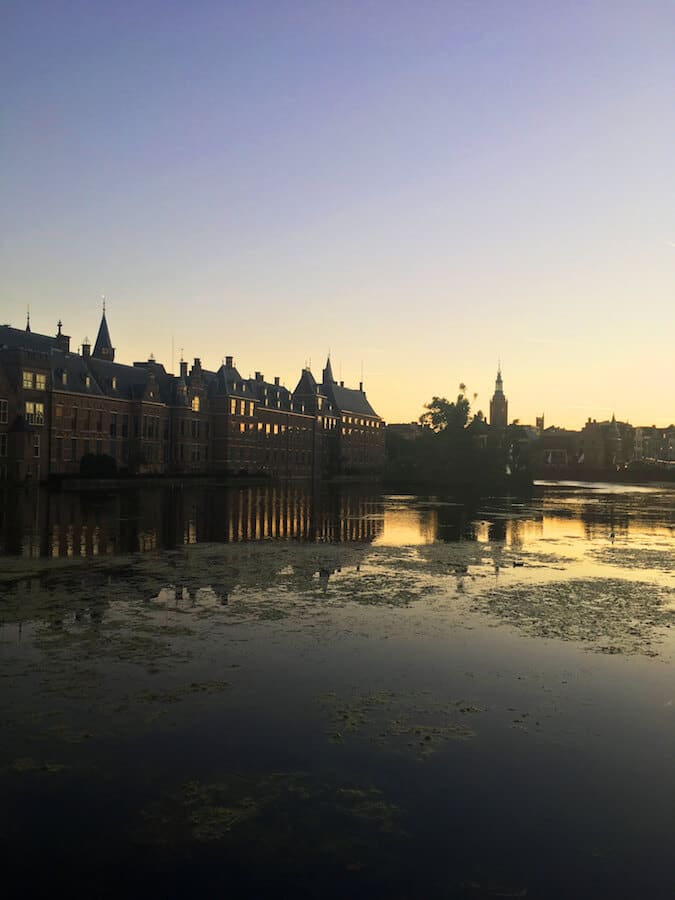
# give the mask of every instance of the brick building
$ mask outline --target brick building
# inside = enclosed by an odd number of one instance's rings
[[[308,368],[303,369],[294,392],[281,385],[278,376],[271,383],[258,371],[253,378],[243,378],[229,355],[217,371],[205,370],[197,357],[191,367],[182,360],[177,377],[153,358],[127,366],[116,361],[104,309],[94,349],[86,339],[79,353],[70,350],[70,338],[62,333],[61,321],[55,337],[0,325],[0,479],[44,481],[51,476],[80,474],[83,457],[111,457],[121,473],[168,475],[265,475],[280,478],[378,474],[384,462],[384,424],[367,400],[362,383],[356,391],[334,381],[329,359],[319,385]]]

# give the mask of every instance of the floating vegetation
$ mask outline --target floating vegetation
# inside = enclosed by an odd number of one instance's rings
[[[655,647],[659,643],[663,630],[675,625],[675,611],[672,607],[675,591],[646,582],[612,579],[577,579],[555,582],[520,584],[505,588],[493,588],[483,595],[475,595],[474,604],[481,610],[533,636],[581,642],[600,652],[611,653],[637,653],[652,656],[657,654]]]
[[[22,757],[17,759],[0,771],[7,773],[17,773],[40,772],[51,774],[62,772],[67,768],[65,764],[46,761],[41,762],[29,757]]]
[[[259,864],[276,857],[287,860],[303,856],[309,859],[336,858],[345,866],[353,865],[356,848],[365,848],[374,833],[396,835],[401,833],[399,809],[387,802],[379,790],[373,787],[331,784],[301,772],[254,775],[231,774],[219,781],[208,783],[192,780],[143,809],[137,836],[139,841],[184,847],[188,844],[225,843],[249,853],[254,847]]]
[[[486,711],[483,707],[462,701],[443,704],[432,700],[428,695],[416,694],[399,694],[388,691],[369,693],[354,691],[348,700],[332,692],[318,698],[319,705],[330,720],[330,727],[324,732],[333,743],[342,744],[349,735],[361,735],[381,748],[410,753],[418,757],[425,757],[443,748],[449,741],[470,739],[477,733],[466,724],[465,716]]]
[[[633,547],[615,544],[600,548],[595,548],[591,551],[591,555],[600,562],[633,570],[649,570],[675,574],[675,549],[672,544],[667,545],[663,543],[662,547]]]

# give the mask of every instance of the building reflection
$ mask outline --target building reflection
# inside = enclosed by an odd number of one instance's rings
[[[354,489],[312,490],[297,486],[273,486],[233,488],[173,485],[164,487],[135,487],[114,492],[53,492],[45,488],[12,490],[4,494],[0,519],[0,541],[3,554],[33,558],[91,557],[133,552],[144,553],[207,542],[235,542],[277,540],[296,540],[320,542],[373,542],[384,529],[383,497]]]
[[[19,488],[0,492],[0,555],[59,558],[110,556],[126,553],[147,553],[203,543],[229,543],[276,540],[293,540],[324,543],[374,543],[387,546],[424,545],[438,541],[501,544],[518,549],[543,536],[550,539],[580,536],[591,539],[601,536],[624,537],[629,531],[651,533],[674,527],[675,512],[656,503],[652,494],[639,503],[633,498],[548,495],[527,504],[510,498],[456,502],[409,496],[390,496],[354,486],[324,486],[315,490],[298,484],[228,487],[189,485],[135,486],[114,491],[52,491],[44,488]]]

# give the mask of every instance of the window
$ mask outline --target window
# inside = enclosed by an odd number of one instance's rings
[[[242,400],[240,402],[240,406],[239,410],[241,416],[246,414],[246,402]]]
[[[3,458],[7,456],[7,444],[8,438],[7,434],[0,434],[0,458]]]
[[[71,416],[71,430],[77,430],[78,412],[78,407],[72,407]]]
[[[36,433],[33,437],[33,454],[34,458],[40,458],[40,435]]]
[[[22,385],[23,389],[32,389],[34,384],[33,377],[33,373],[28,371],[22,371]]]
[[[61,427],[63,416],[63,406],[58,403],[55,407],[56,426]]]
[[[35,386],[36,390],[46,390],[46,375],[38,373],[36,373],[35,378]]]
[[[192,403],[191,405],[192,411],[199,412],[200,408],[200,399],[197,395],[192,398]]]
[[[68,378],[67,371],[63,370],[61,376],[61,381],[64,386],[68,383]]]
[[[117,389],[117,379],[118,378],[114,377],[112,379],[112,389],[115,390]]]
[[[89,375],[87,374],[85,377],[85,385],[88,389],[91,385],[91,379]]]
[[[0,424],[6,424],[8,421],[8,401],[5,399],[0,399]]]
[[[35,425],[44,425],[44,405],[43,403],[27,401],[25,405],[25,416],[27,423]]]
[[[55,446],[56,460],[61,461],[63,457],[63,437],[57,437],[55,442]]]
[[[117,416],[116,412],[111,414],[110,429],[110,436],[114,438],[117,436]]]
[[[77,460],[77,439],[73,438],[72,440],[71,438],[71,458],[74,462],[75,461]]]
[[[236,413],[236,400],[231,398],[230,403],[230,414],[233,415]]]

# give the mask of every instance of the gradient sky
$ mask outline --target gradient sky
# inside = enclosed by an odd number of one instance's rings
[[[155,358],[176,369],[181,350],[213,369],[230,353],[244,375],[260,370],[293,388],[305,363],[319,376],[329,348],[336,376],[355,387],[362,375],[370,401],[388,421],[411,421],[434,394],[453,397],[461,380],[487,413],[500,358],[511,418],[579,428],[588,416],[657,425],[675,421],[675,5],[671,2],[410,2],[243,0],[239,2],[77,2],[6,0],[0,13],[0,320],[22,327],[30,304],[33,330],[53,334],[60,316],[74,346],[96,335],[103,293],[118,361]]]

